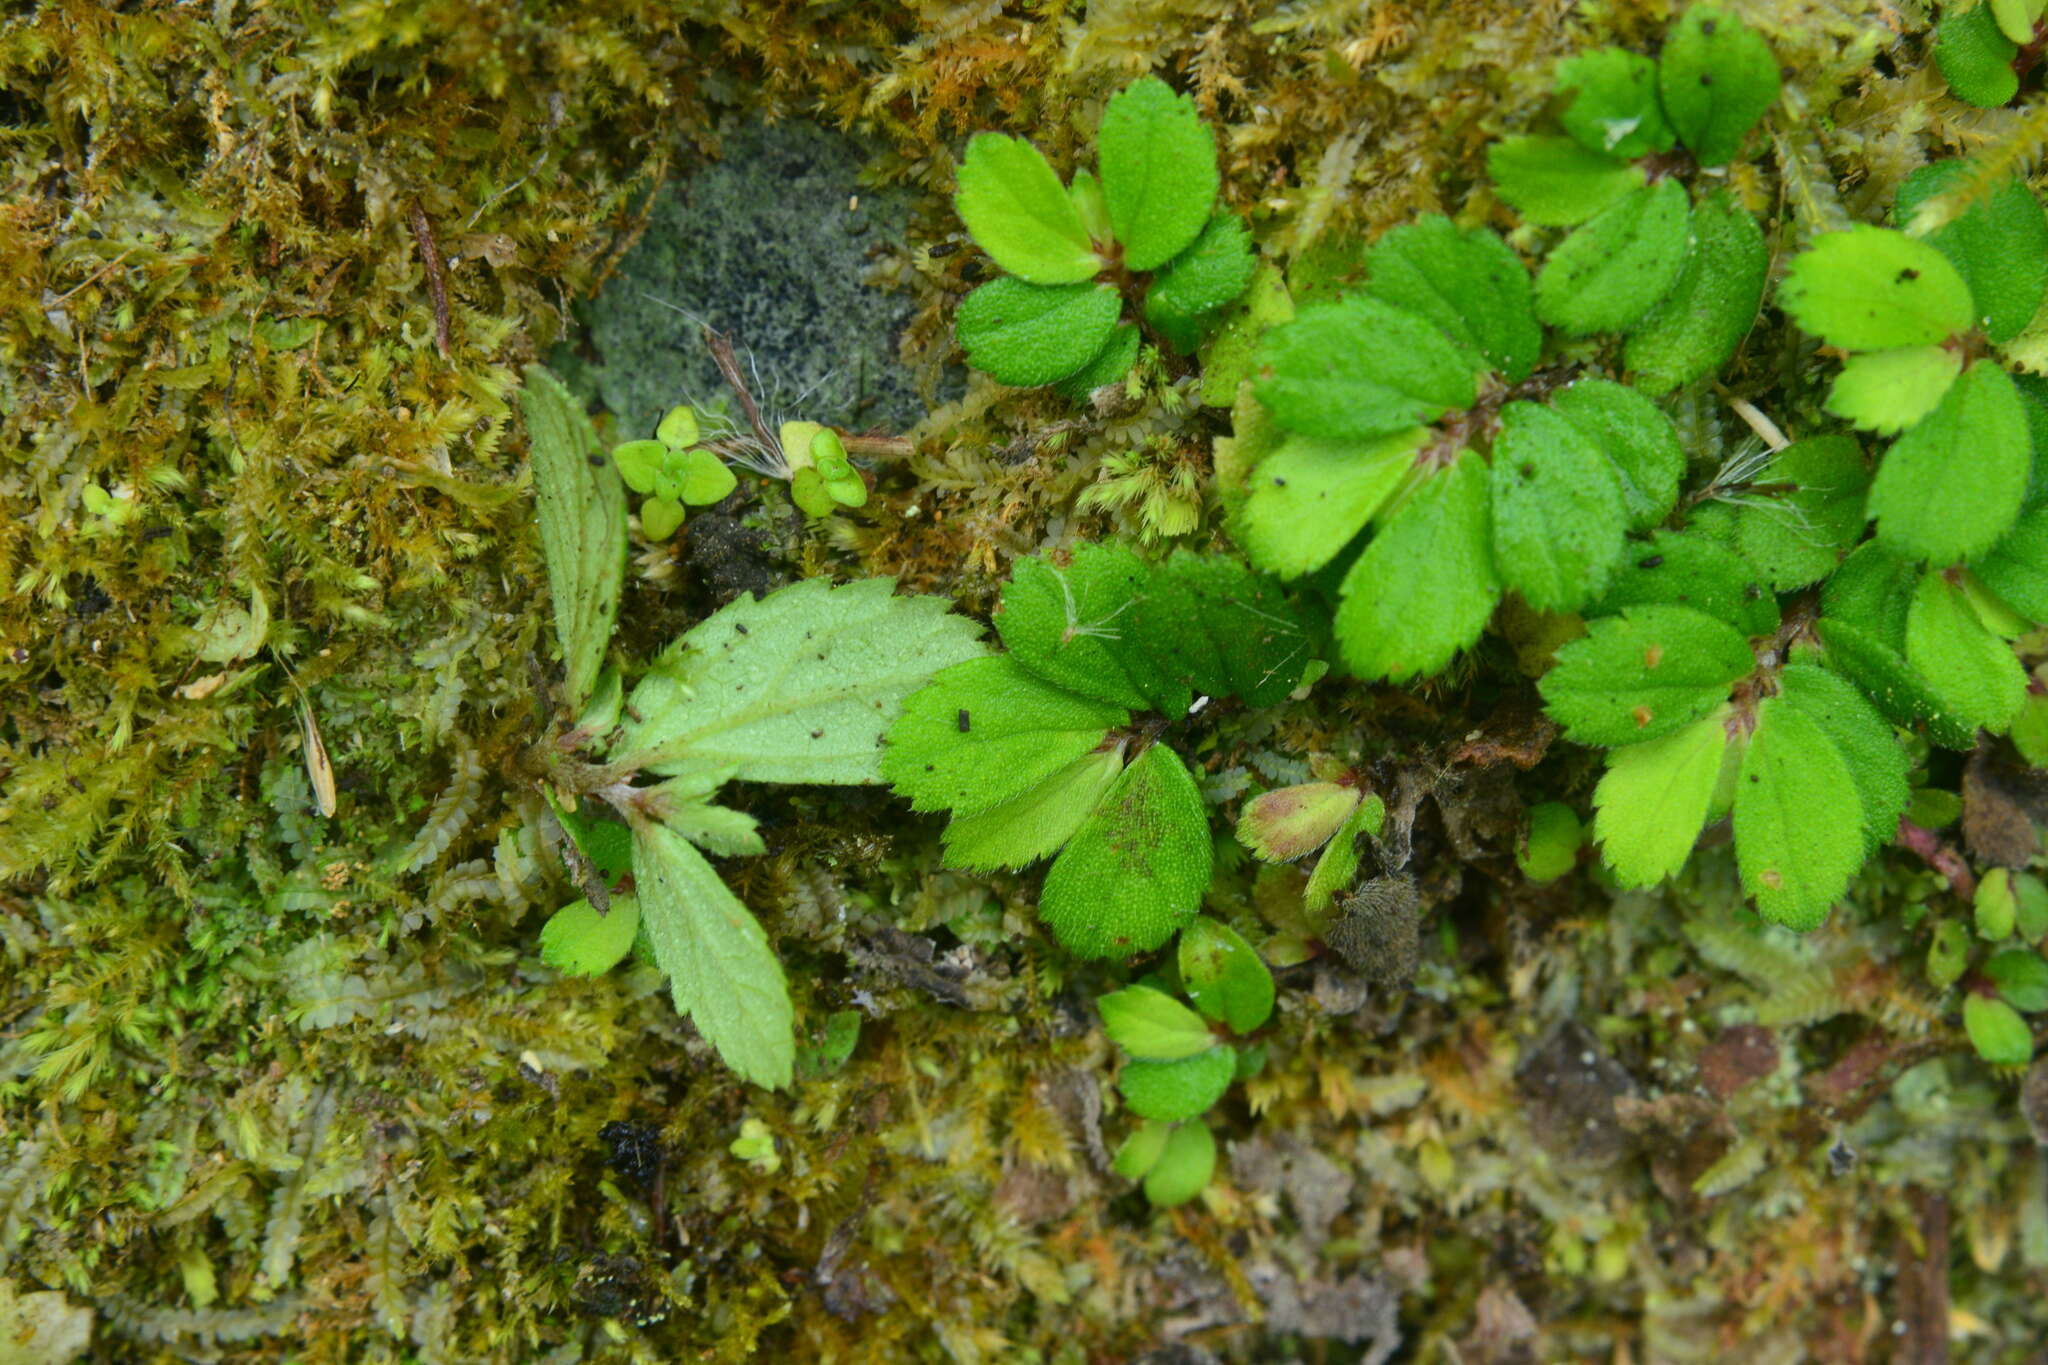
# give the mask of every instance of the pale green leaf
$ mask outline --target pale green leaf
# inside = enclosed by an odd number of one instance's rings
[[[1176,958],[1183,988],[1202,1013],[1242,1035],[1261,1027],[1272,1014],[1276,994],[1272,974],[1251,944],[1229,926],[1209,917],[1198,917],[1182,931]]]
[[[556,911],[543,926],[540,935],[541,959],[566,975],[591,975],[605,972],[627,956],[639,929],[640,915],[637,898],[631,895],[611,896],[608,912],[598,912],[587,899],[576,900]]]
[[[1131,1180],[1141,1179],[1157,1162],[1174,1130],[1174,1125],[1154,1120],[1147,1120],[1140,1123],[1118,1148],[1112,1159],[1111,1168],[1115,1174]]]
[[[1144,1178],[1143,1187],[1148,1203],[1155,1208],[1176,1207],[1196,1197],[1212,1177],[1216,1162],[1216,1144],[1212,1131],[1203,1122],[1184,1122],[1173,1128],[1161,1151]]]
[[[1641,319],[1675,284],[1687,254],[1689,209],[1686,192],[1676,179],[1668,179],[1616,201],[1571,234],[1551,252],[1535,283],[1534,297],[1538,318],[1572,335],[1626,329]]]
[[[1173,1122],[1191,1119],[1205,1112],[1219,1100],[1234,1077],[1237,1056],[1232,1048],[1219,1046],[1193,1056],[1169,1062],[1127,1061],[1119,1072],[1117,1084],[1131,1112],[1143,1118]]]
[[[1147,75],[1111,98],[1104,110],[1097,136],[1100,181],[1108,215],[1128,269],[1144,271],[1162,266],[1191,244],[1208,220],[1220,186],[1214,138],[1188,96],[1175,94],[1163,81]]]
[[[1879,350],[1938,344],[1974,326],[1975,310],[1967,283],[1935,246],[1880,227],[1858,226],[1818,236],[1811,248],[1794,258],[1777,294],[1779,304],[1800,328],[1844,350]]]
[[[1091,279],[1101,267],[1077,207],[1042,154],[1029,142],[999,134],[981,132],[970,139],[959,171],[955,207],[971,235],[997,265],[1023,280],[1040,285],[1073,284]]]
[[[1178,756],[1166,745],[1153,745],[1129,764],[1054,862],[1045,879],[1040,898],[1040,916],[1067,950],[1083,957],[1128,957],[1157,949],[1195,914],[1210,877],[1212,857],[1206,810],[1192,778]]]
[[[1303,891],[1303,905],[1311,916],[1320,917],[1328,913],[1338,892],[1350,886],[1361,860],[1360,835],[1379,836],[1384,828],[1387,814],[1385,802],[1378,794],[1368,794],[1325,846]]]
[[[1865,859],[1862,810],[1852,771],[1820,723],[1781,697],[1764,700],[1757,709],[1756,726],[1740,769],[1732,810],[1737,859],[1743,884],[1765,918],[1803,932],[1818,927]]]
[[[1382,437],[1359,440],[1289,435],[1261,461],[1249,480],[1240,529],[1245,552],[1256,566],[1288,579],[1323,567],[1350,542],[1413,470],[1415,455],[1432,435],[1427,428],[1414,427]]]
[[[1435,673],[1479,637],[1502,591],[1493,564],[1486,464],[1474,452],[1464,451],[1453,466],[1435,472],[1395,508],[1345,576],[1333,629],[1346,663],[1363,678],[1396,680]]]
[[[1044,780],[1001,803],[964,814],[956,812],[942,835],[947,866],[986,873],[999,868],[1021,868],[1060,849],[1095,809],[1122,769],[1122,747],[1118,746],[1086,754]]]
[[[1965,1030],[1978,1055],[1993,1065],[2024,1066],[2033,1058],[2033,1035],[2022,1016],[2008,1002],[1990,997],[1971,994],[1965,997],[1963,1008]]]
[[[1642,170],[1613,157],[1589,150],[1567,137],[1517,136],[1496,141],[1487,152],[1488,169],[1501,197],[1531,223],[1546,226],[1571,226],[1584,222],[1646,182]]]
[[[1054,286],[1036,285],[1005,275],[978,287],[961,302],[955,314],[956,333],[969,362],[1002,383],[1022,387],[1047,385],[1072,375],[1090,362],[1109,340],[1121,310],[1121,299],[1111,286],[1086,282]]]
[[[663,784],[651,790],[650,800],[657,803],[662,823],[714,856],[750,856],[766,853],[766,846],[759,833],[758,821],[747,813],[711,803],[702,796],[679,796],[670,800],[662,800],[663,788],[673,784]],[[687,784],[690,779],[678,779]]]
[[[1235,831],[1237,839],[1260,860],[1274,863],[1294,861],[1322,847],[1349,818],[1362,797],[1357,786],[1332,782],[1313,782],[1278,788],[1260,794],[1244,804]]]
[[[1603,859],[1624,887],[1652,887],[1683,867],[1702,831],[1721,772],[1728,742],[1726,722],[1731,710],[1724,705],[1698,720],[1657,739],[1614,748],[1607,754],[1606,771],[1596,788],[1594,833],[1602,848]]]
[[[607,654],[619,604],[627,547],[625,494],[617,468],[601,455],[594,430],[580,402],[545,368],[528,365],[520,404],[528,427],[537,512],[557,636],[566,671],[564,708],[571,716],[582,712]]]
[[[1980,360],[1955,381],[1934,411],[1892,445],[1881,463],[1869,491],[1868,510],[1877,523],[1877,539],[1902,555],[1946,566],[1988,552],[2017,520],[2027,489],[2032,452],[2025,410],[2011,379],[1995,365]]]
[[[1206,1051],[1217,1043],[1204,1019],[1196,1012],[1160,990],[1140,984],[1101,996],[1096,1003],[1108,1038],[1136,1059],[1152,1061],[1174,1061]]]
[[[1849,357],[1833,382],[1825,406],[1829,412],[1867,430],[1890,436],[1910,427],[1934,410],[1962,370],[1962,359],[1956,352],[1940,346],[1922,346],[1870,352]]]

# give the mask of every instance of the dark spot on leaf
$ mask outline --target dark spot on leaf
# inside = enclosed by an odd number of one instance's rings
[[[1914,281],[1919,278],[1919,273],[1915,268],[1907,267],[1902,269],[1895,278],[1895,283],[1904,283]]]
[[[823,729],[815,729],[810,732],[811,739],[818,739],[823,737],[824,733]]]
[[[589,464],[594,468],[605,468],[606,457],[601,454],[592,453],[586,457]]]
[[[1275,476],[1272,481],[1275,487],[1286,487],[1286,480],[1280,476]]]
[[[957,722],[959,731],[964,734],[970,732],[970,710],[962,708],[958,711]]]
[[[1654,554],[1639,561],[1638,567],[1647,570],[1654,569],[1661,566],[1664,560],[1662,554]]]
[[[1525,479],[1531,479],[1535,477],[1537,470],[1533,462],[1525,461],[1520,467],[1519,472],[1521,477]]]
[[[735,622],[734,628],[737,633],[741,635],[746,635],[750,633],[745,624],[741,623]]]
[[[1717,26],[1717,21],[1710,19],[1701,20],[1700,26],[1700,32],[1704,35],[1710,36],[1715,33]]]
[[[1713,79],[1711,73],[1702,73],[1699,78],[1699,84],[1703,87],[1710,87],[1713,83]]]

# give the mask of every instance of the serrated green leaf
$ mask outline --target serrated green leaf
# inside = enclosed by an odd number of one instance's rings
[[[1687,253],[1689,210],[1686,193],[1676,180],[1665,180],[1616,201],[1572,233],[1553,250],[1535,281],[1534,298],[1538,318],[1574,336],[1627,328],[1639,321],[1674,286]]]
[[[1206,811],[1195,783],[1178,756],[1164,745],[1154,745],[1129,764],[1054,862],[1045,879],[1039,903],[1040,916],[1067,950],[1083,957],[1126,957],[1155,950],[1195,914],[1210,876],[1212,858]]]
[[[1251,376],[1258,345],[1267,329],[1293,318],[1295,310],[1283,270],[1271,261],[1261,264],[1243,295],[1225,311],[1220,327],[1205,342],[1200,355],[1202,403],[1210,407],[1229,408],[1237,402],[1241,385]]]
[[[1693,208],[1689,242],[1675,283],[1630,332],[1623,356],[1638,388],[1657,396],[1719,370],[1732,356],[1753,325],[1762,297],[1770,256],[1755,219],[1718,188],[1702,196]]]
[[[2025,412],[2010,378],[1995,365],[1980,360],[1957,379],[1934,411],[1892,445],[1879,467],[1869,492],[1868,511],[1877,523],[1877,539],[1903,555],[1949,565],[1988,552],[2016,522],[2027,489],[2032,453]]]
[[[980,286],[962,301],[955,314],[956,333],[970,363],[1005,384],[1023,387],[1051,384],[1078,371],[1104,348],[1121,312],[1121,299],[1110,285],[1085,282],[1058,286],[1039,286],[1005,275]]]
[[[1124,708],[1077,695],[1024,669],[1011,655],[971,659],[942,670],[904,703],[900,719],[891,727],[881,766],[882,777],[918,811],[950,810],[970,816],[1024,797],[1097,749],[1113,726],[1125,724],[1129,717]]]
[[[1942,346],[1921,346],[1865,353],[1849,357],[1833,382],[1825,406],[1829,412],[1867,430],[1889,435],[1911,427],[1934,410],[1962,370],[1961,355]]]
[[[1463,232],[1442,215],[1428,215],[1381,236],[1367,255],[1369,295],[1425,319],[1472,355],[1472,368],[1491,367],[1513,382],[1526,377],[1541,351],[1542,336],[1534,312],[1530,276],[1517,255],[1494,234],[1482,228]]]
[[[1171,1124],[1147,1119],[1138,1125],[1119,1147],[1111,1162],[1111,1169],[1116,1174],[1130,1180],[1140,1180],[1154,1165],[1164,1151],[1174,1129]]]
[[[1134,1058],[1150,1061],[1175,1061],[1212,1049],[1217,1041],[1202,1017],[1164,992],[1140,983],[1099,997],[1097,1004],[1107,1036]]]
[[[1111,225],[1124,251],[1124,265],[1133,270],[1153,270],[1171,260],[1193,242],[1208,220],[1220,186],[1214,139],[1189,96],[1177,95],[1158,78],[1147,76],[1135,82],[1107,102],[1097,134],[1101,186]]]
[[[2013,64],[2018,48],[2000,32],[1988,5],[1979,4],[1963,11],[1946,11],[1937,29],[1933,53],[1940,71],[1956,97],[1980,108],[1994,108],[2009,104],[2017,95],[2019,82]]]
[[[1854,437],[1833,434],[1796,442],[1777,453],[1756,477],[1759,484],[1776,489],[1790,484],[1790,490],[1745,497],[1735,513],[1735,546],[1774,591],[1784,592],[1809,585],[1829,575],[1860,536],[1866,520],[1865,508],[1870,469]]]
[[[1810,248],[1793,259],[1778,292],[1778,303],[1799,327],[1830,345],[1847,350],[1879,350],[1938,344],[1974,326],[1975,310],[1967,283],[1935,246],[1880,227],[1858,226],[1818,236]]]
[[[1150,582],[1151,570],[1122,543],[1076,544],[1062,565],[1039,555],[1016,560],[994,621],[1014,660],[1042,677],[1082,695],[1133,709],[1145,709],[1153,703],[1144,683],[1151,681],[1149,664],[1135,638],[1136,609]]]
[[[1555,665],[1538,683],[1547,711],[1577,743],[1607,747],[1639,743],[1665,735],[1706,715],[1726,700],[1730,686],[1755,669],[1755,660],[1746,637],[1724,622],[1688,607],[1653,605],[1628,608],[1622,615],[1591,621],[1587,635],[1560,648]]]
[[[1999,344],[2017,337],[2035,317],[2048,290],[2048,218],[2031,190],[2020,179],[2009,177],[1995,185],[1986,196],[1927,233],[1926,238],[1951,261],[1967,283],[1987,335]],[[1911,230],[1920,227],[1923,214],[1930,216],[1942,199],[1972,179],[1969,163],[1952,159],[1916,169],[1901,185],[1897,197],[1897,219]]]
[[[1762,37],[1725,9],[1695,4],[1674,24],[1659,58],[1658,73],[1663,109],[1677,135],[1704,167],[1726,164],[1740,152],[1744,137],[1778,98],[1781,86],[1777,61]]]
[[[1518,592],[1528,604],[1542,611],[1574,611],[1603,592],[1620,559],[1627,518],[1618,477],[1600,446],[1559,413],[1531,402],[1515,401],[1502,406],[1490,473],[1494,568],[1504,585]]]
[[[625,492],[615,464],[599,458],[596,434],[581,404],[545,367],[528,365],[520,399],[529,434],[537,512],[558,643],[565,664],[564,709],[571,715],[581,714],[604,662],[618,611],[627,547]]]
[[[1058,851],[1095,809],[1123,767],[1121,746],[1087,754],[1035,785],[1003,802],[966,814],[956,813],[942,835],[947,866],[985,873],[1000,868],[1020,868]]]
[[[1183,988],[1203,1014],[1224,1024],[1236,1034],[1247,1034],[1263,1025],[1271,1015],[1275,1000],[1275,988],[1271,973],[1255,949],[1231,927],[1209,917],[1198,917],[1183,930],[1176,956]]]
[[[1818,720],[1778,696],[1758,705],[1755,730],[1741,764],[1732,810],[1737,860],[1744,886],[1765,918],[1802,932],[1819,926],[1864,860],[1863,814],[1853,772]]]
[[[1258,466],[1250,478],[1239,527],[1246,555],[1260,568],[1289,579],[1325,566],[1353,539],[1413,470],[1415,455],[1431,437],[1428,428],[1415,427],[1375,439],[1331,439],[1289,434]]]
[[[1467,408],[1476,400],[1475,376],[1469,357],[1427,320],[1374,298],[1354,296],[1338,302],[1310,305],[1266,335],[1260,347],[1254,392],[1282,426],[1302,434],[1332,439],[1361,439],[1387,435],[1433,421],[1447,410]]]
[[[1567,102],[1559,118],[1568,133],[1588,150],[1617,158],[1631,159],[1671,149],[1675,136],[1664,115],[1657,88],[1657,64],[1649,58],[1617,47],[1602,47],[1570,57],[1557,65],[1556,88]]]
[[[541,928],[540,949],[544,962],[567,975],[595,975],[609,970],[630,952],[641,919],[637,899],[630,895],[612,896],[608,912],[600,913],[585,899],[576,900],[556,911]]]
[[[1212,1177],[1216,1161],[1216,1146],[1213,1134],[1204,1122],[1187,1122],[1174,1127],[1159,1156],[1144,1178],[1143,1187],[1148,1203],[1155,1208],[1176,1207],[1196,1197]]]
[[[1776,600],[1753,567],[1738,554],[1699,532],[1658,531],[1647,544],[1631,544],[1594,615],[1610,615],[1636,605],[1664,604],[1688,607],[1726,622],[1747,637],[1766,636],[1777,628],[1780,618]]]
[[[2033,1052],[2032,1034],[2023,1017],[2004,1000],[1972,994],[1965,997],[1963,1008],[1965,1030],[1979,1056],[1993,1065],[2023,1066],[2031,1060]]]
[[[1165,563],[1154,568],[1137,616],[1136,642],[1151,663],[1145,683],[1155,708],[1170,716],[1184,714],[1194,695],[1238,698],[1251,708],[1276,705],[1298,686],[1313,658],[1311,621],[1275,584],[1228,557],[1177,550]]]
[[[1943,710],[1967,726],[2002,731],[2017,717],[2026,696],[2027,674],[2009,645],[1985,627],[1961,590],[1937,571],[1922,576],[1906,620],[1905,660],[1942,702]]]
[[[1117,1085],[1132,1113],[1144,1118],[1170,1122],[1189,1120],[1207,1111],[1222,1096],[1233,1078],[1236,1058],[1233,1049],[1219,1046],[1193,1056],[1170,1062],[1127,1061],[1120,1070]]]
[[[1891,727],[1856,688],[1837,675],[1812,664],[1790,664],[1780,673],[1778,683],[1783,701],[1817,723],[1843,759],[1854,780],[1863,815],[1865,857],[1892,840],[1909,797],[1908,760]]]
[[[1332,782],[1313,782],[1267,790],[1244,804],[1235,830],[1237,839],[1258,859],[1275,863],[1293,861],[1322,847],[1348,819],[1362,798],[1358,787]]]
[[[758,855],[767,851],[759,832],[758,821],[751,815],[712,803],[699,796],[659,803],[661,822],[703,850],[716,856]],[[658,785],[654,790],[656,801],[662,788]]]
[[[793,1010],[782,969],[757,919],[731,892],[706,860],[680,835],[655,822],[634,830],[634,866],[642,919],[658,967],[668,975],[676,1010],[687,1015],[729,1068],[745,1080],[771,1089],[789,1085],[795,1057]]]
[[[1552,397],[1551,407],[1596,444],[1611,465],[1619,483],[1631,529],[1646,529],[1663,521],[1673,510],[1686,463],[1685,450],[1669,417],[1652,402],[1628,387],[1601,378],[1582,378]]]
[[[730,766],[739,781],[855,784],[881,781],[881,741],[909,696],[945,666],[984,654],[976,624],[949,612],[947,600],[932,596],[896,597],[893,578],[871,578],[836,587],[821,578],[786,586],[759,600],[740,598],[705,620],[664,651],[628,697],[628,718],[612,751],[616,760],[665,774],[696,766]]]
[[[1056,383],[1059,392],[1074,403],[1086,402],[1098,390],[1110,385],[1120,385],[1138,356],[1142,342],[1138,328],[1129,322],[1120,322],[1113,329],[1099,352],[1078,370]]]
[[[1073,284],[1091,279],[1102,267],[1077,208],[1044,156],[1029,142],[1000,134],[982,132],[970,138],[958,175],[955,208],[973,238],[999,267],[1025,281],[1041,285]]]
[[[2048,622],[2048,508],[2038,508],[2024,514],[1984,557],[1970,564],[1972,574],[2006,604],[2028,620],[2038,623]]]
[[[1493,566],[1487,466],[1475,453],[1465,450],[1453,465],[1435,472],[1395,508],[1345,576],[1333,628],[1345,661],[1361,678],[1397,680],[1436,673],[1480,635],[1502,591]]]
[[[1606,771],[1596,788],[1594,832],[1604,860],[1624,887],[1651,887],[1683,868],[1705,823],[1727,752],[1726,705],[1702,718],[1657,739],[1614,748],[1607,754]]]
[[[1514,207],[1527,222],[1544,226],[1574,226],[1587,220],[1646,183],[1644,173],[1633,165],[1585,148],[1567,137],[1517,136],[1500,140],[1487,149],[1488,170],[1502,199]]]
[[[2038,952],[2024,948],[2008,948],[1994,955],[1986,964],[1986,974],[2004,999],[2017,1010],[2032,1013],[2048,1010],[2048,962]]]
[[[1192,317],[1215,312],[1235,300],[1250,283],[1257,264],[1248,230],[1236,214],[1224,213],[1213,216],[1192,244],[1170,261],[1152,283],[1146,299],[1149,308],[1155,298],[1181,315]]]

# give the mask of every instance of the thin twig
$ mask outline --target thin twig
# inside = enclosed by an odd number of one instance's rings
[[[450,315],[443,262],[428,219],[417,199],[408,203],[408,216],[411,229],[419,248],[434,310],[437,346],[444,359],[450,355]]]
[[[779,441],[768,429],[738,364],[730,338],[706,325],[702,328],[704,341],[722,375],[734,393],[757,438],[768,451],[780,450]]]

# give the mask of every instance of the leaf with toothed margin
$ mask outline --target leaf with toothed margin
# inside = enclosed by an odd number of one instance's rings
[[[1022,280],[1039,285],[1071,284],[1089,280],[1102,268],[1075,203],[1041,153],[1029,141],[994,133],[978,133],[969,140],[959,172],[954,205],[969,233],[998,266]]]
[[[1755,219],[1718,188],[1702,196],[1693,208],[1690,237],[1676,282],[1630,332],[1623,355],[1635,385],[1655,397],[1714,372],[1727,362],[1755,323],[1771,257]]]
[[[1948,565],[1988,552],[2018,519],[2027,490],[2033,451],[2024,406],[2010,378],[1994,364],[1980,360],[1955,381],[1932,413],[1894,442],[1882,460],[1869,492],[1868,511],[1877,523],[1877,539],[1902,555]]]
[[[1601,447],[1558,412],[1531,402],[1513,401],[1502,406],[1490,474],[1494,565],[1503,583],[1539,611],[1572,611],[1603,593],[1620,559],[1627,519],[1619,479]]]
[[[1434,420],[1447,411],[1469,407],[1477,396],[1471,356],[1424,318],[1371,297],[1353,296],[1337,302],[1310,305],[1266,334],[1259,348],[1253,391],[1282,427],[1310,436],[1332,439],[1363,439],[1392,434]]]
[[[1587,635],[1558,649],[1556,665],[1538,682],[1548,712],[1575,742],[1598,746],[1624,745],[1656,738],[1698,719],[1726,701],[1730,687],[1757,666],[1748,640],[1734,628],[1702,612],[1681,606],[1650,605],[1629,608],[1620,615],[1591,621]]]
[[[1645,184],[1644,171],[1619,159],[1584,148],[1568,137],[1515,136],[1493,143],[1487,154],[1488,170],[1502,199],[1514,207],[1527,222],[1545,226],[1576,226]]]
[[[1047,385],[1070,376],[1088,364],[1108,343],[1121,311],[1121,299],[1110,285],[1085,282],[1053,286],[1036,285],[1005,275],[978,287],[962,301],[955,313],[955,331],[970,364],[1005,384],[1023,387]]]
[[[1100,181],[1105,208],[1130,270],[1149,271],[1166,264],[1191,244],[1207,223],[1221,184],[1214,139],[1189,96],[1175,94],[1161,79],[1147,75],[1113,96],[1105,106],[1097,134]]]
[[[1442,215],[1428,215],[1382,235],[1367,254],[1367,294],[1428,320],[1471,355],[1473,368],[1495,368],[1512,382],[1526,377],[1540,352],[1542,337],[1534,312],[1530,278],[1518,255],[1499,238],[1482,227],[1463,231]]]
[[[1766,699],[1757,708],[1756,725],[1738,773],[1732,813],[1737,862],[1744,888],[1756,901],[1760,913],[1769,920],[1803,932],[1819,926],[1865,860],[1864,813],[1853,771],[1820,722],[1782,695]]]
[[[1207,813],[1196,785],[1178,755],[1164,745],[1153,745],[1129,764],[1056,859],[1045,877],[1039,904],[1040,916],[1065,948],[1083,957],[1126,957],[1156,950],[1195,914],[1210,877],[1212,858]]]
[[[1700,719],[1654,740],[1613,748],[1607,755],[1605,772],[1596,789],[1594,833],[1601,846],[1603,859],[1623,887],[1651,887],[1683,868],[1705,824],[1728,748],[1726,721],[1731,709],[1725,704]]]
[[[1778,291],[1778,304],[1801,329],[1840,349],[1858,351],[1937,345],[1974,325],[1975,311],[1968,284],[1935,246],[1892,230],[1858,225],[1844,231],[1824,233],[1792,261]]]
[[[1537,317],[1573,336],[1626,329],[1641,319],[1675,285],[1686,256],[1690,210],[1685,190],[1674,180],[1666,180],[1616,201],[1567,237],[1550,254],[1534,285]]]
[[[1345,662],[1363,678],[1396,680],[1435,673],[1478,638],[1499,599],[1502,588],[1493,563],[1487,465],[1468,449],[1450,466],[1435,471],[1390,512],[1343,579],[1334,631]]]
[[[1782,84],[1777,62],[1764,38],[1729,11],[1714,6],[1694,5],[1687,9],[1668,35],[1657,65],[1662,108],[1679,138],[1704,167],[1717,167],[1736,158],[1748,133],[1778,99]]]
[[[1325,566],[1352,540],[1413,470],[1416,455],[1432,434],[1427,428],[1415,427],[1378,438],[1334,440],[1290,434],[1260,462],[1250,477],[1242,518],[1242,540],[1246,554],[1258,567],[1289,579]]]

